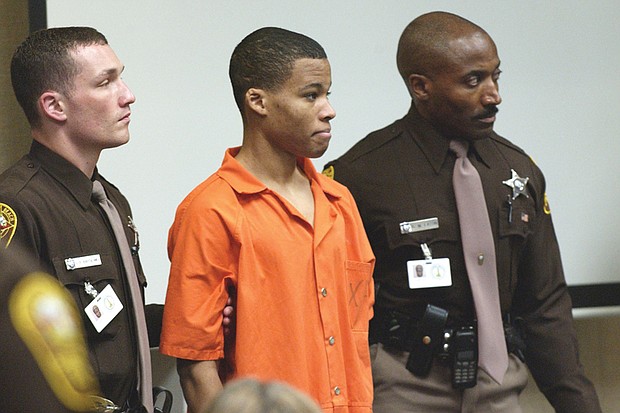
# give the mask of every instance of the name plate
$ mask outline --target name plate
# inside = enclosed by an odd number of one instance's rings
[[[70,258],[65,259],[65,263],[67,271],[77,270],[75,269],[85,268],[102,265],[101,258],[99,254],[90,255],[86,256]]]
[[[420,220],[404,222],[400,222],[400,230],[401,234],[406,234],[435,229],[439,228],[438,217],[429,218]]]

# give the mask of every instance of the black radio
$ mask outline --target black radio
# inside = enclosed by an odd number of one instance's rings
[[[450,345],[452,357],[452,384],[454,388],[470,388],[475,386],[477,382],[478,356],[477,334],[474,326],[468,326],[459,328],[453,331],[449,346]]]

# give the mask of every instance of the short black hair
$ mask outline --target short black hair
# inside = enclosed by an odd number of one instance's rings
[[[233,90],[234,98],[239,109],[243,114],[243,102],[246,91],[253,87],[269,90],[277,90],[291,75],[295,61],[303,58],[320,59],[326,59],[327,56],[322,46],[314,40],[302,34],[275,27],[264,27],[253,32],[244,38],[235,48],[230,59],[229,74]]]

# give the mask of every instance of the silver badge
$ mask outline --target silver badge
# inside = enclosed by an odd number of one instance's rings
[[[512,200],[515,200],[519,195],[523,195],[527,198],[530,198],[527,192],[527,188],[526,186],[529,180],[529,177],[523,178],[519,176],[517,172],[513,169],[511,169],[512,177],[511,179],[503,181],[503,185],[504,184],[512,188]]]

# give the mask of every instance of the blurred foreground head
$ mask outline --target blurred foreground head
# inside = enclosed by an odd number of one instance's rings
[[[205,413],[321,413],[321,409],[311,398],[302,392],[284,383],[278,382],[262,382],[255,379],[242,379],[228,383],[219,395],[212,402]]]
[[[109,402],[98,396],[99,385],[89,362],[83,327],[75,302],[58,280],[36,268],[34,260],[16,248],[9,250],[0,247],[0,347],[0,409],[3,413],[44,411],[53,413],[102,411]]]

